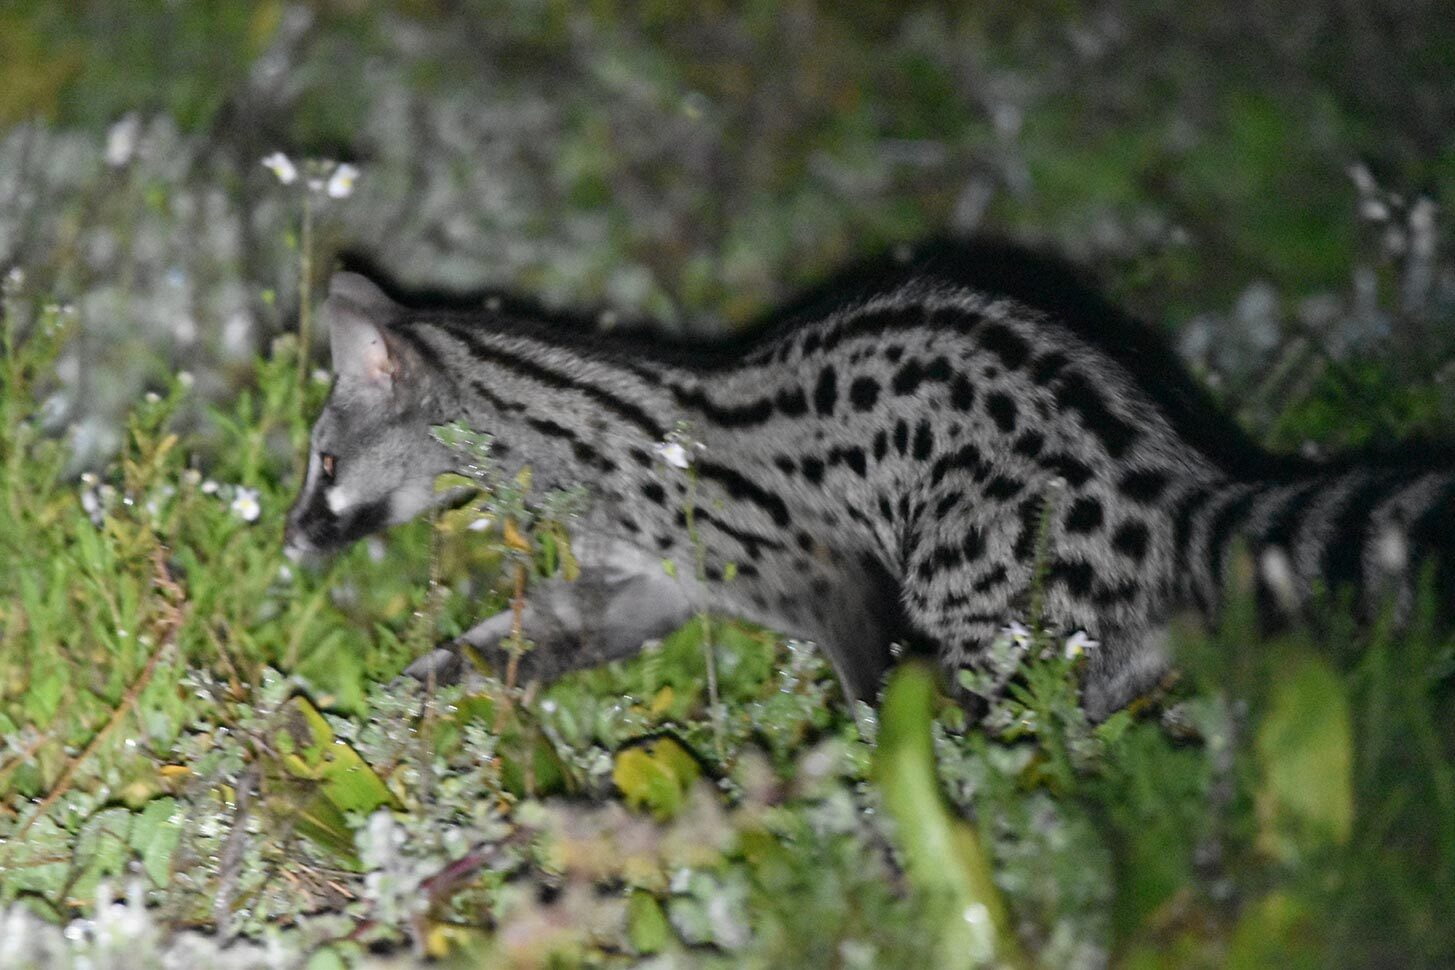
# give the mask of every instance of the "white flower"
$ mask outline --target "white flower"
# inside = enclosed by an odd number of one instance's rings
[[[208,479],[202,482],[200,491],[205,494],[215,494],[219,489],[219,484],[214,480]]]
[[[358,170],[353,164],[343,163],[336,167],[326,185],[326,194],[332,198],[346,198],[352,194],[355,182],[359,174]]]
[[[107,134],[104,158],[106,164],[112,167],[123,167],[134,155],[140,129],[140,119],[134,112],[125,116],[110,127]]]
[[[687,469],[690,465],[690,459],[687,451],[683,445],[676,441],[666,441],[655,444],[655,450],[659,458],[669,465],[681,469]]]
[[[282,184],[290,185],[298,178],[298,171],[293,162],[281,151],[276,151],[260,160],[265,167],[269,168]]]
[[[250,523],[256,521],[260,515],[261,509],[258,500],[259,492],[238,485],[230,507],[232,512],[244,521]]]
[[[104,516],[104,508],[96,491],[92,488],[87,488],[81,492],[80,498],[83,509],[92,523],[98,526],[102,524]]]
[[[185,389],[193,387],[195,383],[195,377],[190,371],[182,370],[176,374],[178,385]]]
[[[1003,629],[1003,633],[1007,636],[1011,643],[1019,647],[1024,647],[1028,645],[1032,638],[1031,631],[1019,622],[1013,622]]]
[[[1084,631],[1077,631],[1064,642],[1064,654],[1067,659],[1074,659],[1099,646],[1099,641],[1093,639]]]

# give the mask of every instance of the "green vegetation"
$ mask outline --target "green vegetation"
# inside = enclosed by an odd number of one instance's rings
[[[64,442],[38,432],[36,399],[69,335],[69,314],[10,286],[6,300],[0,541],[9,566],[0,576],[0,903],[52,923],[73,922],[71,953],[164,944],[164,932],[196,928],[312,954],[310,966],[335,966],[381,945],[488,966],[631,965],[654,955],[668,966],[942,966],[1197,967],[1444,965],[1455,936],[1455,732],[1446,713],[1455,692],[1455,651],[1424,629],[1356,636],[1348,627],[1263,640],[1245,609],[1216,636],[1180,631],[1185,680],[1163,696],[1093,727],[1073,701],[1079,651],[1018,630],[1001,643],[1011,680],[978,727],[913,667],[892,682],[881,715],[845,707],[822,661],[807,647],[731,623],[696,621],[636,659],[533,686],[485,671],[440,690],[396,675],[415,656],[510,598],[514,563],[565,569],[570,546],[547,514],[531,529],[498,527],[526,511],[521,492],[452,515],[494,514],[485,532],[441,516],[356,547],[321,574],[289,570],[278,550],[294,460],[324,386],[310,377],[300,403],[294,341],[281,338],[230,407],[201,406],[183,378],[132,411],[122,452],[100,475],[68,479]],[[715,659],[721,714],[713,718],[706,691],[704,637]],[[211,411],[214,438],[179,429],[199,406]]]

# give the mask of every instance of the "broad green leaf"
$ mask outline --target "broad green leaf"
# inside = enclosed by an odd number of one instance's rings
[[[353,748],[336,738],[322,715],[303,697],[293,697],[281,708],[281,722],[271,735],[274,750],[280,752],[274,763],[278,771],[300,783],[268,800],[270,811],[288,816],[301,834],[333,853],[353,869],[359,865],[352,832],[344,815],[348,811],[366,814],[383,805],[398,807],[396,798]]]
[[[383,805],[397,807],[395,799],[379,776],[368,766],[353,748],[336,738],[324,717],[304,697],[293,697],[282,710],[282,723],[274,736],[282,767],[296,778],[321,782],[321,795],[341,810],[367,813]]]
[[[700,767],[690,754],[675,740],[663,737],[617,752],[612,779],[632,806],[647,809],[660,818],[672,817],[681,808],[687,791],[700,775]]]
[[[936,922],[941,928],[940,967],[976,968],[996,960],[1015,966],[1027,965],[1010,925],[1008,911],[992,878],[989,862],[975,828],[953,815],[941,794],[936,773],[931,729],[934,676],[926,665],[911,662],[897,672],[886,689],[873,775],[894,823],[911,881],[932,905],[944,908]]]
[[[156,888],[165,888],[169,882],[171,857],[181,837],[181,826],[178,820],[177,800],[169,795],[151,800],[133,820],[129,843],[140,857],[143,870]]]

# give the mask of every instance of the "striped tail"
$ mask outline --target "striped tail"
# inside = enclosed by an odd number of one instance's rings
[[[1392,605],[1398,619],[1409,619],[1426,570],[1432,568],[1440,621],[1448,627],[1455,619],[1455,471],[1370,465],[1315,471],[1304,477],[1258,482],[1232,482],[1196,487],[1185,493],[1174,512],[1175,544],[1179,552],[1184,595],[1210,615],[1216,613],[1223,599],[1233,549],[1244,542],[1257,563],[1257,593],[1262,614],[1271,621],[1312,618],[1319,605],[1348,600],[1365,622]]]

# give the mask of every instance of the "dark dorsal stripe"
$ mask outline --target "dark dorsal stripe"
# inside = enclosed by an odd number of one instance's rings
[[[697,464],[697,469],[704,480],[713,481],[722,486],[732,498],[749,501],[764,510],[779,527],[787,527],[791,521],[791,516],[782,498],[775,493],[765,489],[736,470],[715,462],[703,460]]]
[[[638,428],[654,440],[663,440],[666,436],[666,429],[639,405],[621,398],[593,384],[581,381],[529,359],[486,344],[465,325],[448,321],[427,321],[432,325],[442,330],[461,343],[476,359],[511,371],[521,376],[555,389],[579,393],[600,405],[624,421]]]

